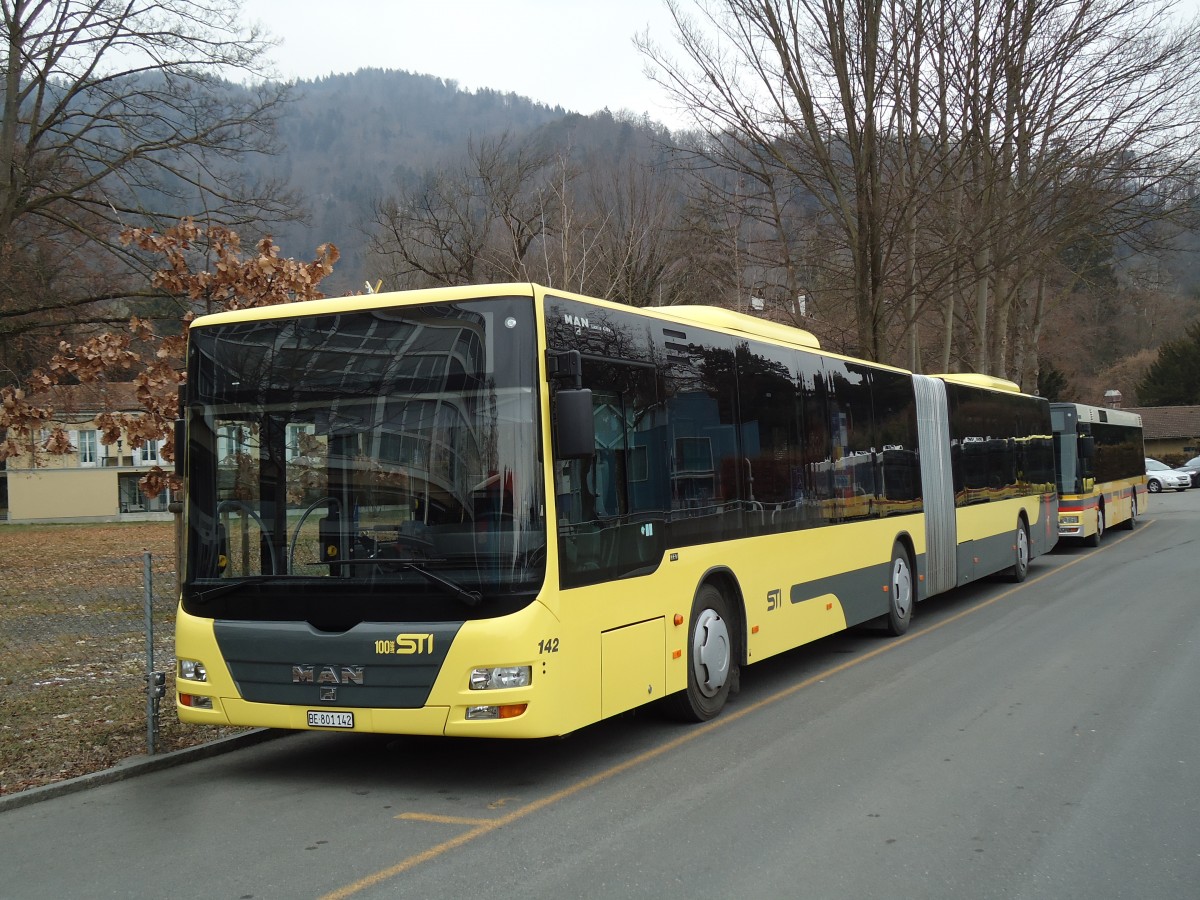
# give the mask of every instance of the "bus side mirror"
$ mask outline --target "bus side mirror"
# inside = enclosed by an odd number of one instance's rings
[[[581,459],[593,457],[595,450],[595,428],[592,403],[592,393],[589,388],[558,389],[555,395],[555,441],[556,459]]]

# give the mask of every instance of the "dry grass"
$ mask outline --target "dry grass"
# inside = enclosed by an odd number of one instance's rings
[[[167,521],[112,524],[26,526],[0,525],[0,794],[10,793],[107,768],[147,751],[144,553],[151,552],[155,668],[168,674],[155,749],[161,752],[191,746],[233,733],[179,724],[173,712],[173,622],[175,599],[173,524]]]

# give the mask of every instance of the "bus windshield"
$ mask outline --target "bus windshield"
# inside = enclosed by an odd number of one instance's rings
[[[462,614],[500,598],[531,597],[543,579],[546,537],[538,443],[537,355],[533,305],[529,298],[495,298],[469,302],[360,310],[337,314],[227,322],[193,328],[190,336],[187,420],[188,544],[184,607],[201,616],[311,619],[311,600],[335,596],[344,607],[366,597],[372,604],[342,617],[348,623],[377,615],[385,599],[391,618]]]
[[[1056,460],[1057,489],[1060,495],[1082,493],[1085,473],[1085,460],[1080,457],[1078,450],[1079,437],[1077,433],[1075,419],[1060,405],[1052,405],[1051,412]]]

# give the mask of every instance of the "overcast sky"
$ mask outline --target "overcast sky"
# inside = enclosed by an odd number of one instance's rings
[[[261,23],[281,42],[273,57],[282,78],[312,78],[370,67],[401,70],[456,80],[462,89],[493,88],[587,115],[603,108],[649,113],[652,119],[673,126],[680,124],[660,88],[643,74],[646,62],[633,46],[633,37],[649,28],[654,41],[668,46],[674,28],[662,0],[507,0],[321,0],[243,0],[244,21]]]

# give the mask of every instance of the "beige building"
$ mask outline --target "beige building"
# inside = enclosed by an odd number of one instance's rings
[[[36,435],[27,452],[8,458],[0,475],[7,483],[7,521],[14,523],[100,521],[119,521],[123,519],[168,518],[169,491],[151,499],[143,494],[137,482],[155,465],[160,465],[159,442],[151,442],[135,449],[125,436],[112,445],[103,445],[94,419],[100,412],[140,412],[134,383],[103,384],[58,386],[32,399],[37,404],[54,408],[56,420]],[[63,426],[69,437],[70,451],[64,454],[52,453],[45,449],[55,423]]]
[[[1160,460],[1164,456],[1179,456],[1183,462],[1200,454],[1200,406],[1166,406],[1162,407],[1131,407],[1127,410],[1142,416],[1146,456]]]

